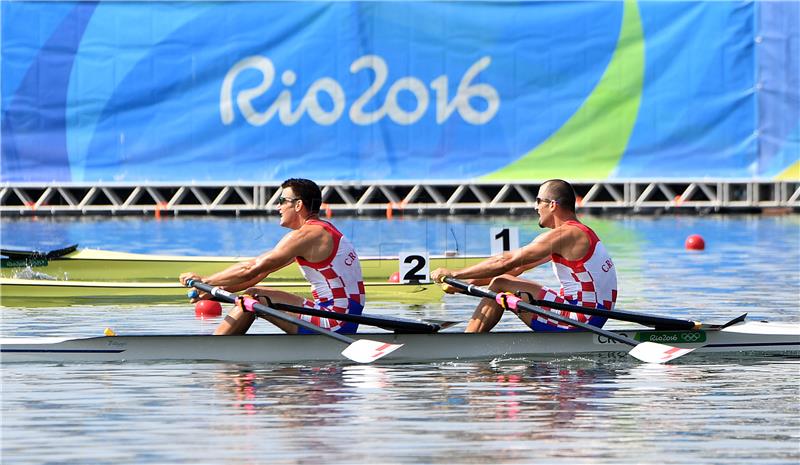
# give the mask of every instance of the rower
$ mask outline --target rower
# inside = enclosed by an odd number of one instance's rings
[[[190,272],[180,274],[180,280],[185,286],[189,280],[199,281],[232,292],[244,290],[265,305],[281,304],[360,315],[365,303],[365,295],[361,267],[356,251],[350,241],[330,223],[319,219],[319,211],[321,203],[321,191],[317,184],[307,179],[289,179],[281,184],[282,191],[279,200],[280,225],[292,230],[283,237],[274,248],[255,258],[235,264],[224,270],[206,277]],[[311,290],[314,300],[310,300],[298,295],[265,287],[253,287],[272,273],[289,265],[293,262],[297,262],[305,279],[311,284]],[[254,313],[237,304],[215,331],[216,335],[245,334],[256,318]],[[357,331],[358,324],[329,318],[285,312],[291,315],[332,331],[351,334]],[[308,334],[309,330],[278,318],[264,317],[289,334]],[[203,293],[198,298],[210,298],[209,294]]]
[[[440,268],[433,271],[431,277],[436,282],[442,283],[445,277],[468,280],[472,284],[489,286],[492,291],[500,293],[510,292],[530,303],[536,300],[563,303],[567,302],[578,306],[611,310],[617,298],[617,279],[614,264],[595,232],[578,220],[575,211],[576,198],[574,190],[568,182],[558,179],[545,181],[540,187],[536,201],[536,210],[539,216],[539,227],[552,229],[538,236],[530,243],[516,250],[491,257],[475,265],[456,271]],[[499,322],[505,309],[501,302],[483,298],[475,310],[465,332],[488,332]],[[560,331],[576,329],[574,327],[530,312],[520,312],[516,315],[528,326],[536,331]],[[557,290],[518,276],[523,272],[550,261],[561,288]],[[590,316],[568,310],[560,310],[559,315],[602,328],[607,318],[603,316]],[[454,293],[458,290],[446,284],[442,284],[445,292]]]

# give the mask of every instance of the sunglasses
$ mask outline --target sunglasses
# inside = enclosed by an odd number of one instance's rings
[[[551,203],[558,203],[558,201],[553,199],[539,198],[538,196],[536,199],[536,204],[537,206],[542,203],[550,204]]]
[[[278,204],[281,205],[282,205],[287,202],[292,202],[297,201],[302,199],[298,198],[289,198],[281,196],[278,199]]]

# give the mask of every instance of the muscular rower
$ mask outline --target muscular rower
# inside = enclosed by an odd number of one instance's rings
[[[319,219],[319,211],[321,204],[321,191],[315,182],[305,179],[289,179],[281,184],[282,191],[279,199],[280,225],[292,230],[283,237],[274,248],[253,259],[241,262],[205,278],[189,271],[180,275],[180,281],[185,285],[190,278],[234,292],[244,290],[263,304],[275,302],[342,313],[361,314],[366,300],[360,262],[353,246],[331,223]],[[293,263],[297,262],[305,279],[311,284],[312,300],[290,293],[266,287],[253,287],[272,273]],[[255,320],[254,314],[243,310],[238,306],[231,310],[215,331],[215,335],[245,334]],[[324,328],[341,333],[356,333],[358,324],[326,318],[288,313]],[[308,330],[282,320],[270,319],[272,323],[289,334],[304,333]],[[202,294],[199,298],[209,298],[208,294]]]
[[[516,250],[491,257],[481,263],[456,271],[442,268],[432,271],[431,278],[440,284],[445,276],[466,280],[476,285],[488,285],[494,292],[511,292],[529,302],[533,299],[572,304],[587,307],[612,310],[617,297],[617,279],[614,264],[605,248],[594,231],[578,220],[575,211],[576,196],[572,187],[567,181],[553,179],[545,182],[540,186],[536,200],[536,209],[539,216],[539,226],[550,230],[538,236],[530,243]],[[478,305],[468,324],[466,332],[488,332],[495,326],[503,315],[504,309],[494,300],[484,298]],[[548,261],[552,262],[553,272],[561,284],[558,290],[518,276],[524,272]],[[571,330],[571,326],[527,312],[522,311],[516,315],[528,326],[536,331],[548,331]],[[544,308],[566,317],[600,327],[606,322],[605,317]],[[443,284],[446,292],[453,293],[457,290]]]

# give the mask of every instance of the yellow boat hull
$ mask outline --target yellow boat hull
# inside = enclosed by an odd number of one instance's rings
[[[147,282],[174,282],[181,273],[189,271],[205,276],[222,270],[235,263],[252,258],[246,257],[189,256],[139,254],[90,249],[81,249],[57,258],[47,259],[41,258],[29,260],[3,260],[2,276],[8,278],[17,277],[23,271],[46,274],[59,280],[76,281]],[[360,259],[364,282],[380,282],[388,280],[393,273],[399,271],[399,263],[397,257],[365,257]],[[474,264],[487,257],[465,256],[432,256],[430,260],[430,270],[442,267],[457,269]],[[295,263],[272,274],[268,278],[270,282],[295,282],[304,281],[299,269]]]
[[[62,281],[0,278],[0,305],[8,307],[37,307],[85,305],[156,304],[169,304],[188,303],[187,288],[180,285],[177,281],[166,283]],[[434,284],[403,284],[384,282],[365,282],[367,302],[401,302],[407,304],[417,304],[437,302],[444,294],[440,287]],[[310,285],[306,282],[267,282],[259,285],[310,297]]]

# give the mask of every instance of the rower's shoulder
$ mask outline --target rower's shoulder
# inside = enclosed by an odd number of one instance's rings
[[[298,229],[291,232],[295,234],[294,240],[309,242],[325,241],[331,237],[331,230],[333,227],[328,223],[319,221],[321,222],[305,223]]]
[[[571,220],[563,223],[558,227],[563,229],[563,231],[568,231],[571,233],[578,235],[584,235],[587,233],[593,233],[592,228],[576,219],[577,220]]]
[[[571,234],[578,234],[582,233],[586,229],[588,229],[588,227],[582,223],[576,220],[572,220],[560,224],[551,231],[558,234],[562,234],[566,233]]]
[[[553,243],[565,245],[584,241],[591,230],[582,223],[578,221],[569,221],[561,224],[544,234],[542,236],[547,236],[546,239]]]

